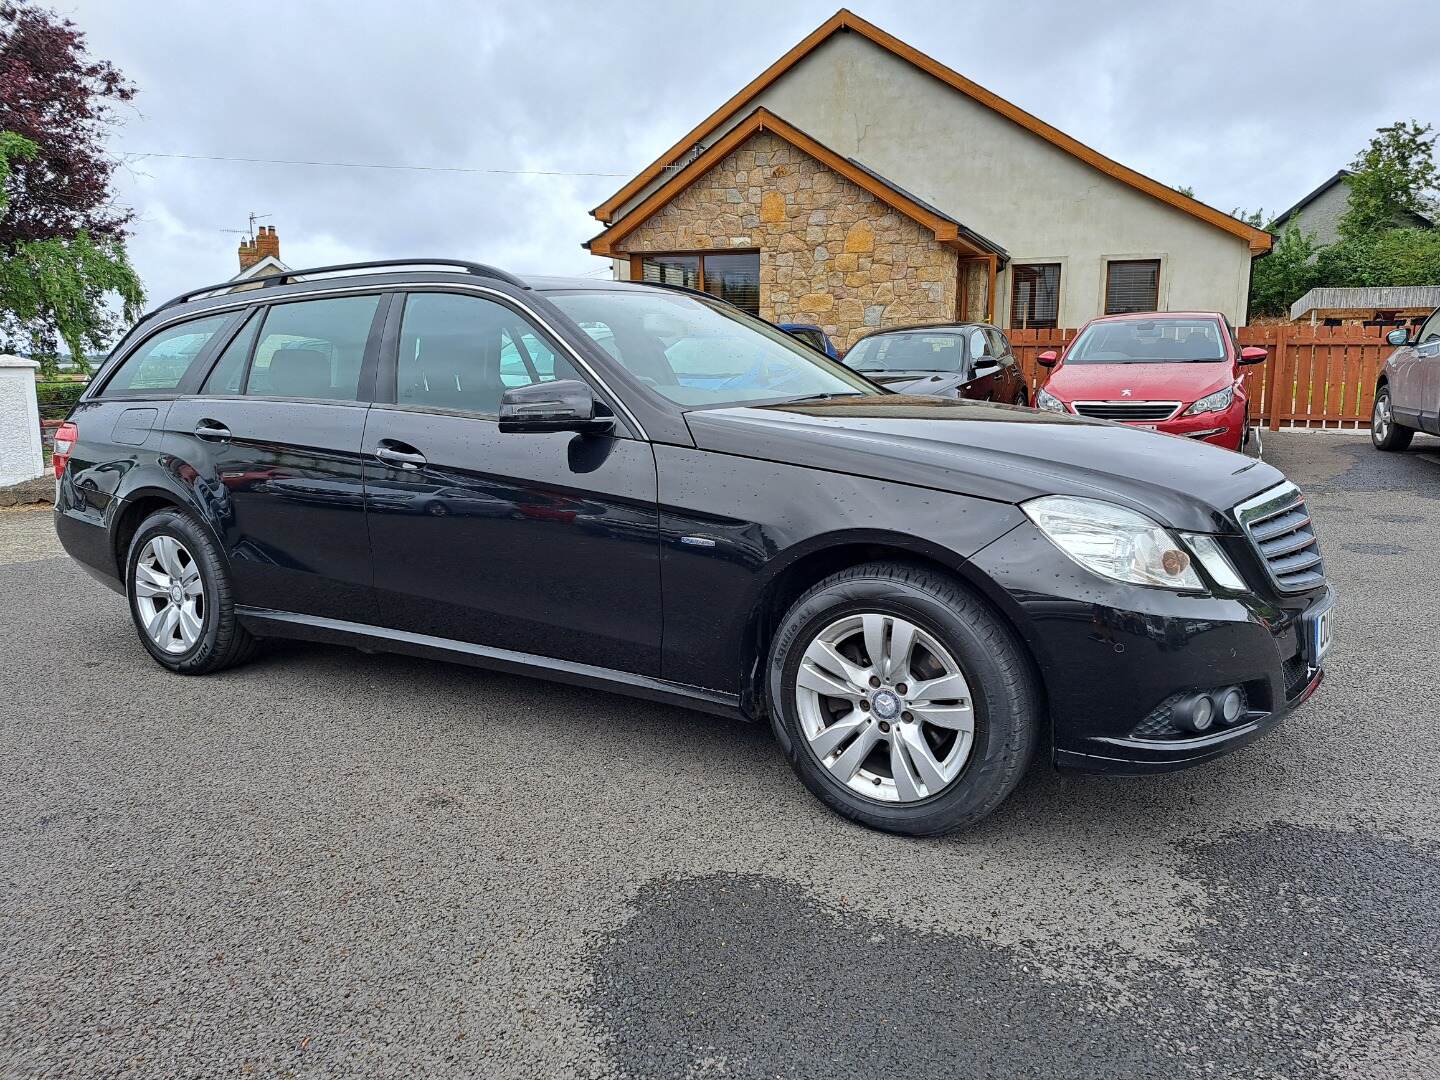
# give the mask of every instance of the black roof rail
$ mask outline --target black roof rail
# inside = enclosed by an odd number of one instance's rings
[[[349,271],[412,266],[416,267],[433,266],[456,268],[472,275],[491,278],[522,289],[530,288],[523,280],[507,272],[485,264],[462,260],[440,258],[436,259],[397,259],[368,261],[289,270],[248,279],[232,280],[187,291],[154,309],[160,311],[212,293],[231,291],[248,286],[274,287],[290,283],[297,279]]]

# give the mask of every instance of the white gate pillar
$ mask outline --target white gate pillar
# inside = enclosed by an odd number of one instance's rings
[[[0,355],[0,488],[41,476],[45,472],[38,407],[35,371],[41,366],[33,361],[12,355]]]

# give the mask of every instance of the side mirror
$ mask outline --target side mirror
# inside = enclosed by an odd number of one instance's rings
[[[973,378],[982,378],[996,374],[1000,368],[999,361],[992,357],[986,356],[975,359],[973,366]]]
[[[507,389],[502,396],[499,411],[499,430],[513,433],[571,431],[586,433],[598,433],[612,430],[615,422],[613,416],[600,412],[591,389],[586,383],[576,380],[556,380]]]
[[[1408,330],[1402,327],[1399,327],[1389,332],[1386,336],[1386,341],[1393,346],[1402,347],[1409,344],[1410,339]]]
[[[1258,364],[1264,362],[1268,356],[1268,351],[1264,347],[1243,347],[1240,352],[1239,359],[1239,365],[1249,365]]]
[[[1038,354],[1036,358],[1038,364],[1047,368],[1055,366],[1059,359],[1058,353],[1053,350],[1047,350]]]

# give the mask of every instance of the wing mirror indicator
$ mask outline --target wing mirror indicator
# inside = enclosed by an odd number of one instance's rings
[[[499,411],[499,428],[501,432],[514,433],[568,431],[587,433],[601,433],[613,430],[615,418],[603,403],[597,402],[590,387],[580,380],[556,380],[507,389],[502,396]]]

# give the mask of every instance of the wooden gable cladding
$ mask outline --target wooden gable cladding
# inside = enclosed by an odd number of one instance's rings
[[[982,254],[981,250],[964,241],[957,223],[877,179],[874,175],[826,147],[779,117],[759,107],[631,211],[587,244],[593,254],[610,257],[617,255],[616,245],[683,191],[706,175],[743,143],[759,132],[768,132],[816,160],[870,194],[877,200],[930,231],[936,240],[966,252]]]

